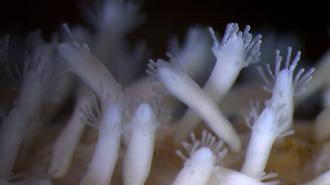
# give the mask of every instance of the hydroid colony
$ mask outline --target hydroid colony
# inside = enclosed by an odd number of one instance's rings
[[[134,185],[157,184],[192,185],[259,185],[292,184],[321,185],[330,184],[329,136],[330,130],[327,122],[329,113],[327,108],[320,114],[315,123],[297,124],[293,116],[296,96],[301,103],[308,95],[326,86],[329,81],[321,68],[312,80],[313,68],[306,71],[300,65],[300,51],[294,52],[290,46],[286,51],[275,50],[275,62],[255,65],[259,61],[262,39],[261,35],[253,36],[248,25],[241,31],[237,23],[229,23],[220,41],[214,29],[191,28],[182,48],[171,46],[168,60],[158,59],[141,64],[146,49],[143,44],[138,43],[134,49],[130,49],[126,42],[126,37],[142,20],[137,3],[112,0],[105,0],[96,12],[91,12],[89,18],[96,31],[93,35],[81,27],[71,28],[64,24],[61,31],[49,43],[42,40],[38,34],[31,35],[28,52],[24,57],[23,68],[19,70],[9,66],[5,56],[8,51],[9,37],[5,36],[1,41],[2,63],[9,75],[22,80],[18,99],[14,102],[11,110],[3,114],[0,130],[0,185],[24,184],[31,185],[61,184],[102,185],[115,184]],[[255,90],[263,86],[252,81],[239,86],[233,86],[241,70],[248,66],[257,68],[264,83],[264,89],[269,91]],[[228,119],[228,114],[233,113],[240,115],[250,97],[245,92],[251,92],[260,101],[252,102],[244,124],[242,119]],[[73,111],[66,114],[60,111],[71,96],[75,98]],[[132,78],[137,73],[136,68],[145,63],[147,74],[138,80]],[[230,93],[245,97],[245,101],[237,103],[234,98],[230,98]],[[324,70],[329,66],[329,56],[325,56],[321,65]],[[183,114],[177,114],[182,109],[181,102],[188,107]],[[206,76],[206,83],[199,82]]]

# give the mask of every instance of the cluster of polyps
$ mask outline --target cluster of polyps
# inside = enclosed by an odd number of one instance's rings
[[[240,31],[238,25],[234,23],[230,23],[227,27],[223,38],[220,44],[218,41],[212,28],[209,28],[213,41],[212,51],[216,59],[216,63],[208,79],[203,88],[203,91],[209,96],[212,101],[216,103],[220,103],[223,98],[228,92],[234,83],[239,73],[243,67],[247,67],[248,65],[259,61],[260,50],[261,40],[261,35],[257,35],[254,39],[251,33],[249,33],[250,27],[247,25],[243,33]],[[186,137],[196,126],[201,120],[194,112],[192,109],[188,109],[180,121],[179,126],[178,132],[177,136],[179,141]]]
[[[294,79],[294,69],[296,68],[300,55],[299,51],[290,66],[291,49],[289,46],[286,61],[284,69],[280,70],[281,63],[282,59],[277,50],[276,53],[276,65],[274,75],[267,64],[267,70],[274,81],[274,87],[271,88],[270,82],[269,82],[261,68],[258,68],[261,75],[266,83],[266,88],[272,92],[272,98],[266,102],[266,107],[259,116],[255,116],[255,111],[253,111],[251,115],[255,117],[255,119],[252,128],[252,134],[248,148],[245,162],[242,169],[243,172],[252,176],[256,176],[263,172],[266,165],[271,148],[274,141],[277,137],[283,137],[293,133],[291,126],[292,125],[293,109],[294,106],[293,101],[294,92],[299,88],[305,88],[306,84],[310,81],[311,75],[314,70],[313,68],[300,79],[300,78],[304,71],[304,69],[299,70]]]
[[[189,108],[179,124],[178,134],[180,140],[186,136],[195,126],[201,119],[193,112],[197,112],[199,116],[203,118],[208,125],[216,134],[227,142],[232,150],[237,152],[240,150],[241,144],[236,133],[229,122],[217,108],[217,104],[229,90],[235,81],[241,69],[249,65],[258,61],[260,53],[261,36],[259,34],[256,38],[252,39],[252,35],[249,32],[250,26],[246,27],[243,34],[239,29],[237,24],[231,23],[227,27],[224,37],[220,44],[216,38],[214,31],[210,28],[211,35],[214,41],[212,49],[213,53],[217,60],[216,64],[213,69],[210,76],[203,89],[198,86],[194,81],[180,66],[175,60],[171,60],[171,64],[159,59],[156,63],[151,60],[149,64],[149,70],[162,81],[171,94],[189,106]],[[185,93],[189,91],[189,95]]]
[[[188,109],[178,123],[175,133],[177,141],[181,142],[201,119],[216,136],[203,130],[200,140],[193,134],[189,135],[193,143],[182,142],[185,152],[177,151],[178,156],[185,160],[183,167],[173,182],[174,185],[274,185],[279,182],[268,179],[275,177],[274,173],[265,174],[265,169],[273,143],[278,138],[292,134],[293,97],[296,92],[300,92],[311,79],[312,69],[304,74],[304,68],[295,72],[300,56],[299,51],[291,62],[291,48],[289,48],[284,66],[279,51],[276,51],[275,71],[272,71],[270,65],[265,66],[269,77],[259,68],[260,73],[266,84],[266,89],[272,92],[272,97],[265,104],[265,108],[259,113],[254,106],[248,120],[252,131],[244,162],[240,171],[231,169],[220,164],[228,150],[223,148],[223,140],[235,155],[242,151],[242,143],[234,127],[217,106],[231,88],[242,68],[259,61],[261,36],[253,37],[247,25],[242,33],[236,23],[229,23],[220,43],[217,39],[213,29],[209,29],[213,43],[210,53],[214,55],[216,63],[205,85],[201,88],[192,78],[198,76],[207,54],[208,39],[203,37],[199,30],[194,29],[182,51],[170,56],[170,62],[159,59],[155,62],[151,60],[148,65],[148,73],[159,80],[152,85],[148,76],[128,87],[118,82],[121,75],[115,77],[109,70],[108,60],[129,61],[142,55],[138,52],[130,57],[122,50],[126,49],[119,40],[136,25],[138,6],[132,3],[114,1],[106,1],[96,23],[99,34],[90,48],[85,44],[79,44],[81,38],[78,32],[71,33],[65,24],[64,29],[69,37],[52,45],[40,43],[30,60],[37,63],[25,71],[23,85],[18,102],[2,123],[0,133],[0,184],[11,185],[15,184],[42,185],[52,184],[51,179],[59,178],[69,175],[75,150],[78,146],[87,122],[97,128],[97,140],[86,170],[80,179],[74,179],[82,185],[107,185],[111,183],[118,161],[122,159],[122,177],[124,185],[142,185],[146,183],[152,168],[158,122],[162,120],[161,116],[164,104],[156,95],[165,88],[168,93],[187,105]],[[76,105],[70,119],[53,144],[46,178],[29,178],[25,181],[13,182],[10,177],[19,150],[29,123],[36,121],[43,99],[49,96],[49,89],[44,87],[51,86],[53,72],[49,72],[57,61],[53,59],[56,52],[61,58],[88,88],[80,84],[76,99]],[[329,171],[305,185],[322,185],[329,182]],[[0,46],[8,44],[8,38],[4,38]],[[96,104],[96,98],[90,98],[95,93],[101,104]],[[63,81],[73,80],[66,76]],[[131,94],[141,96],[136,99]],[[327,137],[328,132],[321,135]],[[85,38],[81,40],[88,40],[93,38]],[[122,150],[123,157],[119,158]]]
[[[85,185],[91,184],[102,185],[109,184],[116,164],[119,150],[120,139],[122,134],[123,126],[122,114],[125,107],[123,101],[125,94],[121,92],[120,87],[109,71],[95,58],[89,54],[88,50],[81,47],[76,43],[65,43],[59,46],[59,51],[66,60],[76,74],[83,79],[98,96],[102,102],[101,107],[102,111],[99,129],[99,138],[97,142],[93,157],[86,173],[80,184]],[[124,183],[128,185],[140,185],[144,184],[149,173],[154,149],[155,133],[157,122],[152,106],[147,103],[141,103],[136,109],[129,123],[129,139],[126,153],[124,158],[123,169],[123,175]],[[85,74],[85,71],[92,68],[96,71],[97,76]],[[94,84],[102,84],[97,86]],[[75,67],[76,65],[81,67]]]
[[[170,63],[160,59],[155,62],[151,60],[149,64],[149,72],[152,76],[156,76],[164,85],[170,94],[186,104],[189,108],[200,116],[214,133],[228,144],[231,150],[237,152],[241,149],[241,143],[236,132],[229,122],[220,111],[215,103],[219,98],[215,96],[217,89],[229,89],[242,67],[247,57],[251,63],[251,58],[257,58],[260,41],[254,41],[252,45],[245,44],[249,50],[252,46],[256,47],[251,56],[245,56],[243,41],[241,32],[239,32],[236,24],[229,24],[226,31],[223,41],[220,45],[216,39],[213,48],[213,52],[219,62],[225,63],[220,67],[216,64],[206,85],[205,91],[199,87],[190,76],[186,74],[179,64],[172,60]],[[305,69],[300,70],[293,80],[293,74],[299,59],[300,53],[298,53],[290,66],[291,47],[289,48],[286,61],[285,68],[280,70],[281,59],[278,50],[276,56],[276,63],[275,76],[271,71],[269,65],[267,65],[268,71],[275,82],[274,88],[272,90],[272,98],[266,102],[266,106],[259,116],[255,114],[255,119],[252,128],[252,133],[245,160],[242,169],[242,173],[254,178],[259,177],[264,171],[272,145],[276,138],[286,136],[293,133],[288,124],[292,122],[293,106],[293,95],[296,88],[303,88],[311,80],[312,69],[300,78]],[[196,152],[196,156],[192,155],[192,159],[196,158],[197,162],[201,158],[207,156],[211,162],[212,157],[208,156],[206,150],[201,148],[201,152]],[[265,76],[262,70],[259,68],[261,75],[266,80],[266,85],[270,85],[269,81]],[[250,43],[251,37],[245,36],[244,38]],[[249,35],[247,27],[243,35]],[[213,30],[210,34],[215,38]],[[178,180],[182,184],[186,183],[182,180]],[[212,91],[209,97],[208,90]],[[183,178],[181,174],[178,179]]]
[[[37,39],[38,35],[33,35],[37,46],[31,47],[28,54],[25,59],[23,69],[11,71],[10,75],[17,76],[18,72],[18,78],[22,78],[22,82],[20,90],[20,95],[12,109],[4,119],[1,125],[0,134],[0,177],[9,176],[13,167],[21,145],[24,141],[27,130],[36,128],[40,125],[41,103],[47,98],[45,94],[51,94],[49,90],[52,85],[54,85],[54,78],[56,78],[54,66],[54,48],[49,44]],[[7,36],[5,39],[8,40]]]
[[[257,68],[262,78],[265,82],[265,89],[272,92],[272,97],[270,101],[273,107],[281,107],[281,114],[287,118],[287,120],[283,129],[284,131],[292,126],[292,120],[294,108],[294,97],[295,93],[299,93],[305,89],[307,84],[311,81],[312,77],[312,73],[314,72],[314,67],[304,74],[305,69],[301,68],[295,75],[295,70],[300,58],[301,53],[299,50],[292,62],[290,62],[292,49],[290,46],[287,51],[287,56],[285,62],[284,68],[281,69],[282,58],[280,55],[280,51],[276,49],[276,58],[274,74],[271,70],[269,64],[266,65],[267,71],[274,82],[273,86],[270,80],[266,76],[261,67]]]
[[[210,133],[203,131],[202,134],[201,139],[197,140],[195,135],[192,132],[191,137],[192,143],[184,142],[182,144],[185,150],[190,157],[186,157],[181,151],[177,151],[177,153],[181,158],[185,160],[184,166],[177,176],[173,184],[176,185],[186,185],[190,184],[195,185],[215,185],[219,184],[224,185],[240,184],[253,185],[274,185],[278,184],[278,181],[262,182],[264,180],[268,180],[271,178],[276,177],[276,174],[271,173],[267,175],[263,173],[256,177],[251,177],[241,172],[235,170],[229,169],[220,165],[221,159],[222,161],[227,152],[227,149],[222,149],[223,143],[221,140],[219,141]]]

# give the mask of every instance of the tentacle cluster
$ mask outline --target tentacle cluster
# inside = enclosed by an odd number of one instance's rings
[[[192,132],[190,135],[191,143],[183,140],[182,144],[184,151],[178,150],[176,152],[177,155],[185,161],[190,158],[193,154],[195,152],[199,149],[203,147],[208,147],[213,153],[216,157],[216,164],[220,162],[225,156],[227,154],[228,150],[225,146],[224,148],[224,143],[222,140],[218,139],[211,133],[205,130],[203,130],[200,139],[197,139],[196,135]]]
[[[217,59],[221,58],[223,48],[227,47],[232,47],[229,43],[234,40],[242,40],[244,48],[244,52],[243,61],[236,61],[239,63],[236,63],[242,67],[246,67],[251,64],[260,61],[259,56],[261,55],[260,48],[262,42],[261,40],[262,36],[260,34],[253,38],[252,34],[248,31],[250,31],[250,27],[248,24],[245,28],[243,32],[239,31],[239,27],[237,23],[231,23],[227,25],[223,39],[222,39],[220,43],[216,37],[214,30],[213,30],[210,26],[209,31],[214,42],[213,43],[212,50]]]
[[[280,56],[280,51],[276,49],[275,66],[274,72],[273,72],[270,66],[270,64],[266,64],[266,72],[259,66],[257,69],[260,75],[265,83],[264,89],[268,91],[272,92],[274,85],[275,82],[279,75],[281,71],[288,71],[290,75],[290,79],[292,84],[293,92],[296,93],[304,90],[305,89],[307,84],[311,81],[313,72],[316,70],[313,68],[309,69],[306,73],[304,68],[300,68],[296,73],[295,71],[301,56],[301,51],[298,51],[292,61],[291,62],[292,48],[288,46],[286,59],[284,65],[282,65],[282,56]]]

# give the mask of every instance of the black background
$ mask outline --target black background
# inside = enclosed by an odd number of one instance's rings
[[[235,1],[203,0],[196,1],[182,0],[148,0],[143,2],[142,10],[146,16],[146,20],[133,36],[147,41],[149,47],[153,49],[155,55],[166,52],[166,45],[169,37],[175,34],[183,36],[189,26],[196,24],[200,24],[206,26],[211,26],[222,31],[228,22],[237,22],[242,26],[248,24],[254,29],[264,26],[269,26],[279,33],[294,33],[301,40],[304,56],[315,62],[329,47],[330,7],[328,1],[310,1],[306,2],[300,1],[295,2],[291,1]],[[20,34],[30,32],[39,28],[43,31],[43,35],[47,38],[50,34],[58,29],[60,24],[64,22],[71,24],[85,24],[81,10],[81,5],[88,2],[85,0],[35,0],[18,1],[13,0],[11,1],[1,1],[0,6],[0,33]]]

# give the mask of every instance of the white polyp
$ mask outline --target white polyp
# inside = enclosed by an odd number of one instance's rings
[[[191,109],[197,113],[206,123],[218,137],[223,139],[229,146],[233,151],[238,152],[241,147],[241,142],[235,130],[229,121],[225,117],[218,108],[216,103],[210,99],[200,87],[187,75],[182,71],[171,64],[158,64],[157,71],[158,77],[163,83],[171,94],[184,103]],[[157,61],[160,63],[163,61]]]
[[[100,124],[98,140],[96,144],[94,152],[86,173],[81,180],[80,185],[109,185],[111,181],[112,175],[117,161],[120,144],[121,128],[121,113],[122,115],[121,105],[116,103],[112,103],[105,107],[102,111],[102,118]]]
[[[294,107],[294,95],[303,91],[312,78],[312,73],[314,72],[314,68],[312,68],[304,74],[305,70],[301,68],[296,73],[295,70],[297,67],[300,58],[301,52],[297,50],[295,57],[291,60],[292,47],[288,47],[286,56],[284,64],[282,64],[282,58],[280,55],[280,51],[276,50],[275,68],[273,73],[270,68],[267,64],[267,69],[268,75],[274,82],[273,86],[261,68],[258,68],[258,70],[266,84],[266,89],[272,92],[271,103],[273,107],[282,107],[279,111],[280,115],[288,120],[282,125],[283,132],[291,128],[292,127]]]
[[[329,185],[330,179],[330,171],[327,171],[309,182],[300,184],[301,185]]]
[[[72,116],[67,124],[64,129],[56,139],[53,149],[51,161],[50,166],[48,172],[51,176],[56,178],[65,176],[67,173],[71,164],[74,152],[80,140],[82,134],[85,128],[86,124],[82,122],[83,114],[81,110],[82,106],[87,106],[92,103],[93,99],[91,99],[88,95],[86,91],[84,94],[79,95],[75,109]]]
[[[241,172],[252,177],[256,177],[263,173],[265,169],[273,143],[279,133],[278,120],[277,113],[271,108],[266,107],[260,115],[256,121],[253,127],[252,133],[248,147],[244,163]]]
[[[211,35],[213,38],[213,45],[212,49],[213,53],[216,58],[216,62],[211,74],[208,79],[203,88],[207,95],[216,103],[220,103],[223,98],[228,92],[232,86],[242,68],[247,66],[251,63],[255,62],[253,60],[258,60],[256,55],[258,54],[259,49],[255,47],[261,43],[251,43],[252,35],[248,32],[250,27],[247,27],[242,38],[242,34],[239,30],[238,25],[233,23],[227,25],[226,31],[221,43],[219,43],[215,36],[214,31],[210,28]],[[201,121],[199,117],[193,115],[195,111],[188,109],[180,121],[176,139],[178,143],[182,141],[198,124]],[[257,50],[253,52],[255,53],[250,53],[251,48],[248,47],[252,47],[252,50]],[[248,55],[252,55],[252,60],[251,58],[247,59]]]
[[[211,98],[213,100],[218,103],[227,93],[232,86],[236,79],[240,71],[244,66],[245,54],[245,50],[242,37],[237,34],[238,29],[237,31],[233,33],[228,39],[224,38],[222,42],[226,40],[222,46],[218,46],[219,44],[215,39],[213,49],[213,53],[216,58],[216,62],[214,67],[209,78],[203,88],[206,92]],[[226,33],[229,31],[227,29]]]
[[[216,167],[212,174],[212,178],[210,178],[210,184],[207,185],[275,185],[280,183],[277,181],[262,182],[262,181],[257,178],[251,177],[243,173],[233,170],[223,167]]]
[[[242,68],[241,67],[237,62],[237,58],[231,58],[232,60],[231,62],[230,59],[226,59],[225,58],[226,62],[221,61],[217,61],[215,66],[208,80],[204,86],[203,88],[207,94],[211,97],[211,99],[218,103],[220,102],[222,98],[226,95],[232,86],[236,79],[239,73]]]
[[[276,99],[280,100],[284,98],[292,99],[292,98],[294,94],[292,77],[292,73],[289,70],[285,69],[281,71],[280,71],[276,79],[273,90],[273,94],[272,98],[276,98]]]
[[[228,149],[224,147],[223,149],[223,144],[224,144],[222,140],[218,140],[216,136],[215,136],[211,133],[205,130],[203,130],[199,139],[197,139],[196,135],[192,132],[190,135],[191,143],[184,141],[180,144],[182,145],[184,149],[183,151],[179,150],[176,151],[176,153],[181,159],[185,160],[193,154],[194,152],[203,147],[206,147],[210,149],[213,153],[216,158],[215,160],[216,164],[222,160],[227,153]]]
[[[3,122],[0,128],[0,177],[7,177],[11,174],[11,170],[13,169],[19,150],[25,136],[28,127],[30,122],[36,120],[33,120],[38,114],[40,110],[40,105],[42,97],[42,87],[39,80],[34,71],[32,71],[24,80],[23,85],[21,90],[21,94],[14,108],[10,112]],[[28,86],[29,83],[32,86]]]
[[[103,100],[108,100],[110,95],[113,97],[119,97],[118,90],[120,86],[107,68],[94,56],[89,52],[89,50],[81,46],[77,43],[63,43],[58,45],[58,50],[61,56],[63,57],[70,67],[71,70],[86,83],[88,87],[89,87]]]
[[[186,161],[183,168],[179,173],[173,183],[173,185],[205,185],[207,182],[214,168],[215,164],[215,157],[210,149],[206,147],[202,147],[193,153],[191,157]]]
[[[7,177],[10,175],[13,168],[21,145],[27,133],[27,131],[39,118],[40,108],[44,90],[46,88],[43,80],[49,79],[49,76],[44,76],[44,79],[41,79],[41,73],[45,71],[42,70],[48,66],[37,59],[33,60],[35,66],[28,70],[26,68],[22,85],[20,89],[20,95],[14,106],[7,116],[4,120],[0,128],[0,177]]]
[[[232,86],[236,79],[241,69],[238,64],[234,64],[236,61],[221,62],[218,60],[210,76],[203,89],[208,96],[216,103],[219,103],[224,96],[225,96]],[[198,124],[201,120],[192,109],[188,109],[183,116],[180,121],[179,126],[177,133],[177,142],[181,142]]]
[[[147,178],[149,174],[152,162],[153,157],[156,127],[155,125],[157,121],[151,106],[145,103],[141,103],[137,108],[129,124],[130,128],[130,136],[128,146],[125,155],[123,163],[123,170],[122,172],[124,185],[144,185]]]
[[[282,107],[279,111],[281,115],[285,116],[287,118],[287,122],[286,122],[284,127],[282,128],[285,130],[289,129],[292,127],[294,107],[294,92],[292,78],[292,74],[289,70],[285,69],[281,71],[280,71],[276,79],[272,94],[271,102],[273,107]]]
[[[224,44],[220,47],[216,40],[214,41],[214,45],[212,49],[213,53],[216,58],[216,62],[214,67],[209,78],[203,88],[206,92],[212,99],[218,103],[229,90],[233,84],[243,66],[245,54],[245,50],[242,37],[235,32],[228,38]],[[226,38],[222,39],[225,40]]]

